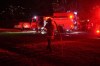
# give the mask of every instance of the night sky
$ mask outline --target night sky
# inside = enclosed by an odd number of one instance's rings
[[[50,15],[51,16],[53,12],[51,1],[52,2],[51,0],[0,0],[0,27],[12,27],[20,21],[31,21],[31,19],[34,15],[41,16],[45,16]]]
[[[9,27],[10,26],[14,27],[12,26],[20,21],[30,21],[31,19],[34,15],[41,16],[45,16],[50,15],[51,17],[53,13],[52,2],[56,2],[56,0],[0,0],[0,27],[4,26],[8,27],[7,26]],[[94,8],[99,6],[100,8],[100,0],[65,0],[66,2],[66,6],[65,4],[66,10],[74,10],[78,11],[78,15],[80,19],[86,19],[91,18],[93,11],[92,12],[93,8]],[[61,5],[62,5],[61,2],[59,2],[60,4]],[[58,1],[63,1],[64,0],[60,0]]]
[[[50,16],[52,12],[52,7],[51,2],[53,1],[49,0],[0,0],[0,11],[4,10],[10,7],[11,6],[13,6],[15,8],[19,7],[19,6],[23,8],[25,12],[26,9],[27,12],[31,12],[32,14],[32,11],[34,15],[35,13],[41,15],[48,15],[46,14],[47,12]]]
[[[53,12],[52,5],[51,3],[57,1],[55,0],[0,0],[0,15],[6,17],[11,16],[20,18],[25,17],[23,18],[27,17],[26,18],[30,17],[29,18],[33,16],[31,15],[44,15],[42,16],[48,15],[52,15]],[[68,9],[73,10],[73,9],[78,11],[80,15],[80,17],[84,17],[82,18],[86,17],[84,16],[89,17],[90,16],[89,12],[94,8],[92,7],[99,6],[100,6],[100,0],[66,0],[67,5],[66,3],[66,9]],[[58,0],[61,1],[63,0]]]

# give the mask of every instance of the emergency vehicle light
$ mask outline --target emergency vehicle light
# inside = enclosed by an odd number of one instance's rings
[[[100,32],[100,30],[96,30],[96,33],[99,34]]]

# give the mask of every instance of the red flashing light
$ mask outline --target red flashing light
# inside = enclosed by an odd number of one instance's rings
[[[75,18],[74,17],[74,15],[70,14],[69,17],[71,19]]]
[[[70,16],[71,20],[73,17],[71,14]]]
[[[99,34],[100,32],[100,30],[96,30],[96,33]]]

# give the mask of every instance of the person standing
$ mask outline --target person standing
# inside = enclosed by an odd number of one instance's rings
[[[54,24],[52,23],[52,19],[50,18],[48,18],[46,22],[47,22],[46,26],[45,27],[47,31],[47,43],[48,41],[47,49],[51,51],[52,51],[51,46],[51,40],[54,39]]]

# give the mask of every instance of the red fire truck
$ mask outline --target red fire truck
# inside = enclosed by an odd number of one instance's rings
[[[46,19],[51,18],[52,18],[53,22],[54,22],[55,26],[61,28],[59,27],[64,28],[62,29],[66,32],[70,32],[74,30],[77,30],[78,29],[78,25],[77,18],[74,13],[75,12],[68,12],[64,13],[54,13],[53,16],[49,17],[48,16],[44,17],[44,27],[46,23]],[[58,29],[56,28],[55,28],[56,30]],[[75,20],[75,18],[76,18],[76,19]]]
[[[33,17],[31,22],[26,21],[18,22],[18,24],[13,27],[16,28],[23,30],[27,30],[25,29],[30,30],[35,30],[36,31],[38,27],[38,21],[36,17],[37,16]]]

